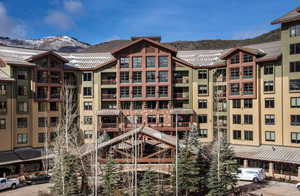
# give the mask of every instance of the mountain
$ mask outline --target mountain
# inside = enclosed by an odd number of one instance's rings
[[[219,49],[223,49],[235,47],[261,43],[267,42],[276,41],[280,40],[280,29],[276,29],[266,33],[253,38],[241,40],[223,40],[219,39],[213,40],[186,41],[179,41],[164,43],[162,43],[166,45],[174,48],[181,51],[188,50],[200,50]],[[94,45],[82,50],[81,52],[109,52],[124,45],[125,45],[131,41],[129,40],[111,40],[113,41],[105,42]]]
[[[77,52],[90,46],[89,44],[82,42],[74,38],[66,36],[50,36],[48,37],[47,37],[35,40],[22,40],[14,39],[7,37],[0,37],[0,45],[4,45],[9,46],[26,48],[35,49],[49,50],[53,50],[61,52]]]

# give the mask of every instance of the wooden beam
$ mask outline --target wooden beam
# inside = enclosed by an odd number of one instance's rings
[[[113,148],[113,152],[114,151],[120,154],[125,155],[125,156],[133,159],[133,156],[128,153],[125,152],[117,149]]]
[[[173,163],[174,161],[174,159],[172,158],[138,158],[137,161],[139,163],[150,163],[148,162],[157,163]],[[132,159],[115,159],[113,160],[117,162],[118,163],[128,163],[132,162]],[[102,158],[99,158],[98,161],[101,161],[99,162],[103,163],[107,162],[107,160]]]
[[[151,154],[145,157],[142,158],[150,158],[154,156],[162,153],[171,149],[172,148],[166,148],[168,149],[163,149],[157,152]]]

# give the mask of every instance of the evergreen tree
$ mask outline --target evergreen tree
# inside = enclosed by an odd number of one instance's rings
[[[140,183],[139,194],[141,196],[153,196],[157,192],[156,181],[154,174],[150,171],[149,170],[145,172],[142,179]]]
[[[114,192],[119,188],[120,184],[120,169],[117,165],[115,161],[113,159],[113,155],[110,153],[109,153],[107,161],[104,165],[103,170],[102,168],[101,185],[103,192],[104,195],[114,195]]]
[[[220,142],[220,150],[219,159],[218,161],[217,151],[215,151],[213,155],[213,159],[211,163],[211,168],[210,168],[208,181],[209,193],[208,195],[213,196],[220,196],[225,195],[236,185],[237,181],[236,176],[232,173],[236,173],[237,171],[238,166],[236,161],[234,158],[234,153],[227,142],[226,141],[222,139]],[[219,164],[219,169],[218,167]]]

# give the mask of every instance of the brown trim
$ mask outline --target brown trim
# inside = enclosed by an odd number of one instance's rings
[[[143,37],[145,38],[141,38],[131,42],[128,44],[124,46],[119,48],[112,51],[111,54],[115,55],[116,54],[129,47],[138,43],[142,41],[146,41],[153,44],[168,50],[171,51],[171,52],[176,54],[177,52],[178,51],[174,49],[164,45],[156,41]]]
[[[254,49],[248,48],[237,47],[235,48],[230,49],[230,50],[220,57],[219,58],[223,60],[224,60],[230,55],[235,52],[240,50],[241,51],[248,53],[249,53],[256,56],[260,55],[260,53]]]
[[[55,56],[55,57],[60,59],[61,60],[65,63],[67,63],[70,61],[65,58],[56,53],[57,52],[51,51],[47,51],[49,52],[44,52],[33,56],[27,59],[25,59],[26,61],[31,62],[35,60],[39,59],[45,56],[51,55]]]
[[[196,68],[194,65],[188,62],[177,57],[172,56],[174,57],[172,57],[173,60],[183,64],[187,66],[192,68]]]
[[[14,80],[10,80],[0,79],[0,82],[16,82],[16,80],[12,79]]]
[[[36,65],[20,64],[10,63],[7,63],[8,65],[16,67],[36,67]]]
[[[86,71],[96,71],[98,69],[102,68],[106,66],[115,65],[117,62],[117,58],[116,60],[115,58],[111,60],[102,64],[100,64],[94,67],[88,68],[78,68],[74,67],[73,69],[75,70]]]
[[[224,63],[225,64],[217,64],[209,66],[208,65],[204,66],[195,67],[198,69],[211,69],[224,67],[228,66]]]
[[[256,62],[262,62],[275,61],[280,59],[281,55],[277,56],[267,58],[259,59],[260,58],[256,59]]]

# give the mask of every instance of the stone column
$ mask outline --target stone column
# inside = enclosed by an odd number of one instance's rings
[[[245,159],[243,161],[243,167],[246,168],[248,167],[248,161],[249,160]]]
[[[268,172],[270,176],[274,176],[274,163],[273,162],[269,162],[269,171]]]

